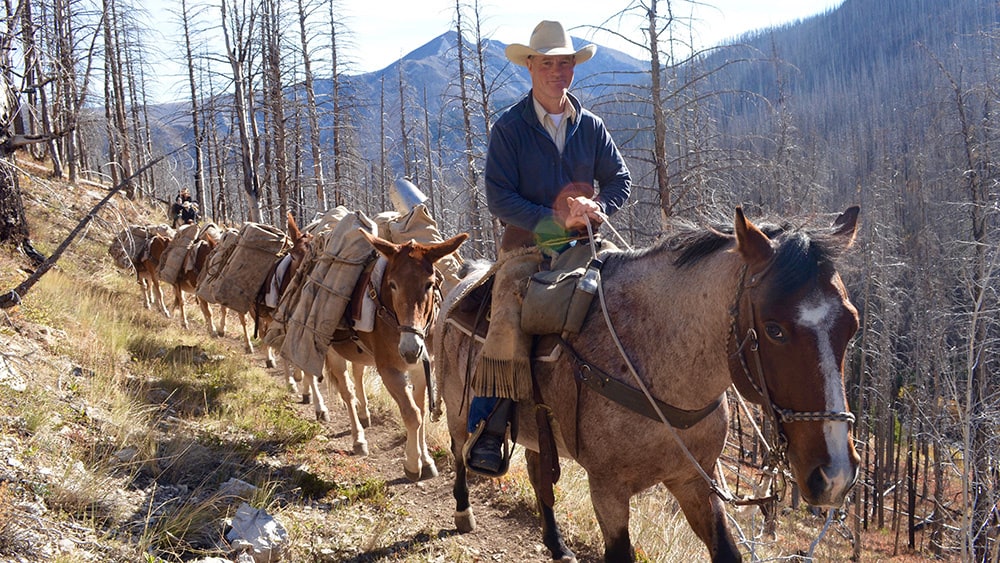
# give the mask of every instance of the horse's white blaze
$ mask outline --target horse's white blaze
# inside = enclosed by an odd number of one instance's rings
[[[847,410],[842,386],[840,370],[830,339],[830,333],[836,321],[839,310],[834,299],[817,292],[812,296],[803,302],[799,310],[798,323],[806,329],[814,332],[816,336],[820,367],[824,383],[824,397],[825,409],[830,412],[843,412]],[[839,421],[826,421],[824,425],[824,435],[830,457],[829,471],[823,470],[833,490],[842,490],[854,481],[854,471],[849,460],[849,425]]]

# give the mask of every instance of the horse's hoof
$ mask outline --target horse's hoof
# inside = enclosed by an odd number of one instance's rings
[[[354,444],[354,449],[353,447],[354,454],[360,457],[368,457],[369,453],[368,443],[359,442]]]
[[[276,362],[273,360],[269,359],[265,361],[265,366],[272,369],[276,367]]]
[[[454,519],[457,531],[460,533],[468,533],[473,531],[476,526],[475,517],[471,507],[461,512],[455,512]]]
[[[421,480],[426,480],[435,478],[439,475],[438,470],[435,464],[431,463],[423,466],[421,472]]]
[[[366,429],[370,427],[371,423],[370,418],[361,418],[360,421],[361,426]]]
[[[318,421],[325,422],[329,422],[330,420],[329,412],[327,411],[316,411],[316,418]]]
[[[302,395],[301,404],[310,404],[311,402],[311,394],[309,393],[303,393]]]

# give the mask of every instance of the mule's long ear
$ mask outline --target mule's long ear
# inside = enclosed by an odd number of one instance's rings
[[[430,247],[425,256],[432,264],[440,259],[457,251],[458,249],[469,237],[468,233],[460,233],[454,237]]]
[[[400,252],[400,246],[371,234],[364,229],[358,229],[369,243],[380,253],[389,258],[391,258]]]
[[[288,230],[291,237],[293,241],[294,241],[300,238],[302,234],[295,221],[292,212],[288,210],[287,215]]]
[[[834,237],[842,241],[843,248],[850,248],[854,243],[857,231],[857,223],[860,210],[859,206],[855,205],[844,211],[834,222],[832,226]]]
[[[741,207],[737,207],[735,212],[734,231],[737,241],[737,250],[751,267],[756,266],[762,266],[770,260],[774,252],[770,239],[752,223],[746,219]]]

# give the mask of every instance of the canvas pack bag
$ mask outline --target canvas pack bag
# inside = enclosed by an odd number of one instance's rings
[[[159,234],[172,239],[175,233],[174,229],[165,224],[156,225],[132,225],[121,231],[112,241],[108,250],[109,254],[118,268],[128,270],[132,269],[141,261],[148,250],[149,242],[153,237]]]
[[[318,239],[336,227],[342,219],[350,215],[350,211],[345,206],[337,206],[319,216],[302,228],[302,232],[312,234],[316,239],[311,248],[287,285],[280,299],[267,332],[262,339],[267,346],[280,351],[283,345],[285,336],[285,319],[290,317],[298,301],[303,280],[311,270],[317,254],[319,244]]]
[[[197,239],[200,230],[197,225],[189,224],[179,228],[162,256],[158,271],[160,280],[170,284],[176,284],[183,270],[184,262],[188,251]]]
[[[218,303],[217,292],[224,283],[222,272],[225,265],[239,241],[239,231],[233,227],[222,230],[221,240],[209,256],[206,265],[199,274],[196,292],[197,296],[211,303]]]
[[[439,243],[445,241],[438,228],[436,222],[431,216],[427,207],[423,204],[417,204],[406,214],[388,213],[379,216],[385,218],[385,224],[379,224],[379,236],[394,243],[403,244],[411,240],[427,244]],[[438,260],[434,265],[444,276],[442,291],[446,293],[456,286],[460,279],[459,272],[462,265],[462,260],[455,252]]]
[[[345,214],[333,228],[318,235],[314,241],[312,254],[300,267],[281,299],[274,317],[281,328],[273,334],[270,328],[264,341],[275,348],[280,340],[280,355],[304,371],[316,374],[322,373],[325,355],[335,331],[341,326],[358,280],[365,267],[375,254],[375,250],[358,230],[362,229],[371,234],[378,232],[375,223],[361,212],[357,211]]]
[[[241,228],[228,258],[218,276],[221,280],[214,289],[215,302],[242,314],[249,312],[253,301],[276,259],[290,246],[285,233],[276,227],[247,221]]]

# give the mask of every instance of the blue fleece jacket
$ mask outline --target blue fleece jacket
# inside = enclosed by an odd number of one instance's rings
[[[584,108],[575,96],[569,95],[569,100],[576,110],[577,118],[568,124],[564,149],[561,156],[554,142],[539,121],[529,92],[526,97],[506,111],[493,126],[489,143],[485,171],[485,184],[488,207],[492,213],[505,223],[548,237],[560,230],[554,219],[554,209],[566,209],[565,196],[583,195],[594,198],[596,181],[597,193],[595,199],[607,215],[613,214],[624,204],[630,193],[631,178],[627,166],[601,119]]]

